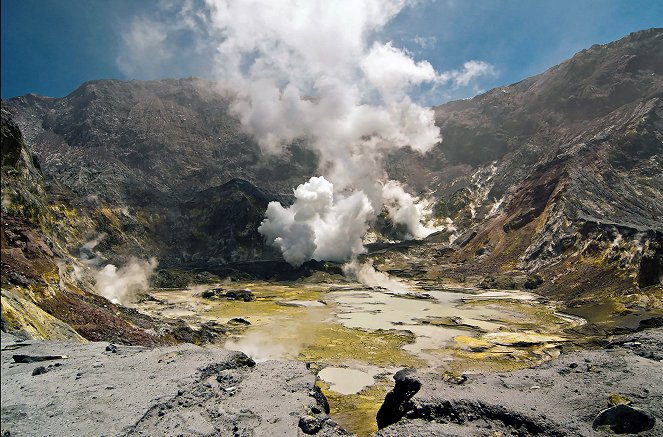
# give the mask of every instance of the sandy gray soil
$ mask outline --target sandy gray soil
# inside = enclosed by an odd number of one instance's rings
[[[325,413],[325,401],[314,389],[315,375],[301,362],[271,361],[255,364],[243,354],[221,349],[206,349],[190,345],[156,348],[117,346],[115,350],[106,343],[24,342],[2,333],[2,435],[21,436],[292,436],[309,434],[336,436],[345,434]],[[534,368],[509,373],[472,375],[450,381],[439,375],[404,371],[397,373],[395,390],[387,397],[381,416],[383,429],[376,434],[380,437],[411,436],[584,436],[599,437],[639,428],[641,436],[663,436],[663,329],[658,328],[614,338],[606,349],[565,352],[557,359]],[[68,358],[26,363],[16,362],[15,354],[29,358],[64,355]],[[611,403],[631,403],[605,411]]]
[[[106,349],[109,343],[76,343],[31,341],[17,342],[15,338],[2,332],[2,435],[21,436],[213,436],[305,435],[299,423],[310,432],[320,427],[319,435],[333,436],[344,434],[326,417],[324,402],[316,400],[314,388],[315,376],[304,363],[271,361],[255,364],[243,354],[220,349],[205,349],[192,345],[149,349],[141,347],[117,346],[116,353]],[[67,358],[29,363],[16,363],[13,356],[21,354],[31,357],[66,354]]]
[[[629,399],[637,417],[632,421],[621,413],[634,413],[630,409],[619,407],[604,414],[597,422],[612,422],[619,432],[619,426],[647,428],[647,421],[655,420],[654,427],[640,431],[637,435],[663,437],[663,329],[655,329],[616,338],[607,349],[569,352],[554,360],[535,368],[503,374],[469,375],[466,381],[445,381],[439,375],[402,373],[399,395],[413,395],[409,401],[401,396],[397,403],[397,407],[385,412],[388,422],[394,422],[400,414],[406,416],[376,434],[381,437],[410,436],[527,436],[534,435],[557,436],[589,436],[596,437],[616,434],[608,424],[594,428],[593,423],[599,414],[609,407],[609,397],[614,394]],[[613,401],[620,399],[613,395]]]

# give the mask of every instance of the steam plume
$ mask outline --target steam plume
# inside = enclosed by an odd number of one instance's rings
[[[405,50],[376,38],[383,27],[405,7],[415,3],[405,0],[205,0],[201,8],[194,2],[186,2],[170,25],[172,33],[188,27],[199,43],[202,39],[213,48],[213,70],[216,78],[233,97],[231,109],[239,118],[244,129],[255,137],[265,154],[279,154],[287,143],[304,138],[320,157],[319,177],[312,178],[295,189],[295,204],[287,209],[276,203],[270,204],[260,230],[269,242],[279,247],[288,262],[296,266],[311,258],[344,261],[363,251],[362,238],[370,223],[385,206],[395,222],[405,224],[412,236],[420,238],[435,230],[423,223],[425,209],[400,185],[387,179],[382,163],[387,152],[407,146],[424,153],[440,140],[440,133],[434,122],[434,111],[417,103],[409,96],[413,91],[442,86],[466,86],[477,76],[490,73],[492,67],[480,61],[467,61],[462,69],[438,73],[427,60],[416,60]],[[126,32],[138,48],[156,45],[163,50],[165,23],[158,22],[158,29]],[[151,52],[167,60],[171,53],[150,48]],[[134,26],[154,25],[149,20],[136,20]]]
[[[279,153],[284,145],[298,138],[307,138],[320,157],[320,171],[326,175],[312,178],[295,190],[295,204],[288,208],[271,202],[260,230],[269,242],[280,248],[286,261],[296,266],[311,258],[345,262],[364,250],[362,240],[371,220],[382,210],[385,198],[390,201],[389,213],[396,213],[394,220],[407,226],[413,236],[422,237],[431,232],[421,224],[422,210],[416,207],[414,199],[394,182],[384,184],[387,179],[382,167],[382,158],[388,151],[407,146],[424,153],[441,139],[432,111],[413,103],[407,92],[422,84],[451,79],[436,73],[428,61],[415,62],[405,51],[389,43],[369,42],[369,36],[387,23],[406,3],[399,1],[367,1],[312,2],[285,1],[279,2],[207,2],[212,6],[211,24],[224,33],[225,38],[218,47],[221,78],[236,94],[233,109],[239,116],[245,129],[254,135],[265,153]]]

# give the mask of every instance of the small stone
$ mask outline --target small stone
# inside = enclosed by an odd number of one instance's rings
[[[625,405],[629,405],[631,404],[631,400],[624,396],[617,393],[611,393],[608,397],[608,405],[611,406],[619,405],[623,404]]]
[[[36,376],[44,374],[48,372],[50,370],[43,366],[39,366],[35,368],[32,373],[32,376]]]
[[[310,415],[301,416],[299,420],[298,426],[303,432],[307,434],[312,435],[316,433],[322,429],[323,424],[321,420],[315,417]]]
[[[312,406],[310,409],[310,411],[314,414],[320,414],[322,412],[319,407],[315,406]]]
[[[117,347],[115,344],[111,343],[112,344],[107,345],[105,349],[107,351],[113,353],[117,353]]]
[[[243,318],[233,318],[228,321],[229,324],[247,325],[251,325],[251,323],[247,320]]]
[[[574,362],[572,363],[570,363],[568,367],[572,369],[574,369],[578,367],[578,364]]]

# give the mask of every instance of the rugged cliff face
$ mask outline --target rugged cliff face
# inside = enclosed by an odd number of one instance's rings
[[[409,265],[397,267],[404,248],[376,255],[377,265],[396,274],[422,273],[429,277],[480,278],[485,286],[523,285],[518,278],[530,277],[540,291],[566,299],[587,296],[600,290],[620,293],[639,288],[660,287],[663,262],[663,29],[653,29],[632,34],[611,44],[592,47],[544,73],[510,86],[495,89],[469,100],[448,103],[434,109],[444,140],[425,156],[402,150],[386,161],[390,177],[406,182],[413,192],[435,199],[435,214],[452,219],[457,230],[435,235],[409,249]],[[48,220],[34,219],[40,226],[52,228],[54,241],[61,242],[63,252],[78,255],[82,245],[104,234],[96,250],[109,260],[156,256],[164,267],[206,267],[256,260],[279,260],[279,254],[265,245],[257,230],[269,200],[290,201],[292,188],[316,172],[317,159],[303,141],[290,145],[282,156],[265,156],[229,110],[231,98],[212,83],[195,78],[144,82],[90,81],[60,100],[30,94],[3,101],[3,107],[21,129],[35,159],[22,155],[22,179],[3,178],[3,211],[14,215],[18,207],[26,210],[20,217],[33,218],[47,211]],[[3,142],[3,168],[17,162],[16,148]]]

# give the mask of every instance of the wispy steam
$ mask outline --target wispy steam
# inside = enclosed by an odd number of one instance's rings
[[[128,263],[118,268],[115,264],[108,264],[101,251],[95,249],[106,237],[106,233],[102,233],[83,244],[79,249],[78,259],[82,263],[73,265],[73,279],[77,281],[94,287],[96,293],[106,298],[112,302],[125,305],[133,302],[136,294],[149,288],[149,280],[159,263],[154,257],[147,261],[131,258]]]
[[[137,292],[146,290],[149,286],[149,279],[159,263],[154,257],[147,261],[133,259],[125,265],[119,268],[112,264],[108,264],[102,269],[95,273],[95,277],[96,281],[95,288],[98,293],[114,303],[125,304],[131,303]]]
[[[356,259],[343,266],[344,274],[348,276],[356,279],[363,284],[372,287],[380,287],[396,293],[406,293],[411,291],[407,286],[407,285],[397,279],[375,269],[371,261],[363,263],[359,263]]]
[[[225,349],[242,351],[257,362],[262,362],[270,360],[289,359],[295,359],[304,346],[314,340],[316,334],[309,328],[320,321],[314,311],[300,314],[296,317],[273,317],[265,324],[254,325],[241,338],[229,339],[224,344]]]
[[[79,252],[79,259],[84,263],[90,265],[96,266],[101,264],[103,260],[101,252],[95,250],[98,245],[106,238],[107,234],[105,233],[101,233],[91,240],[86,242],[80,247]]]

